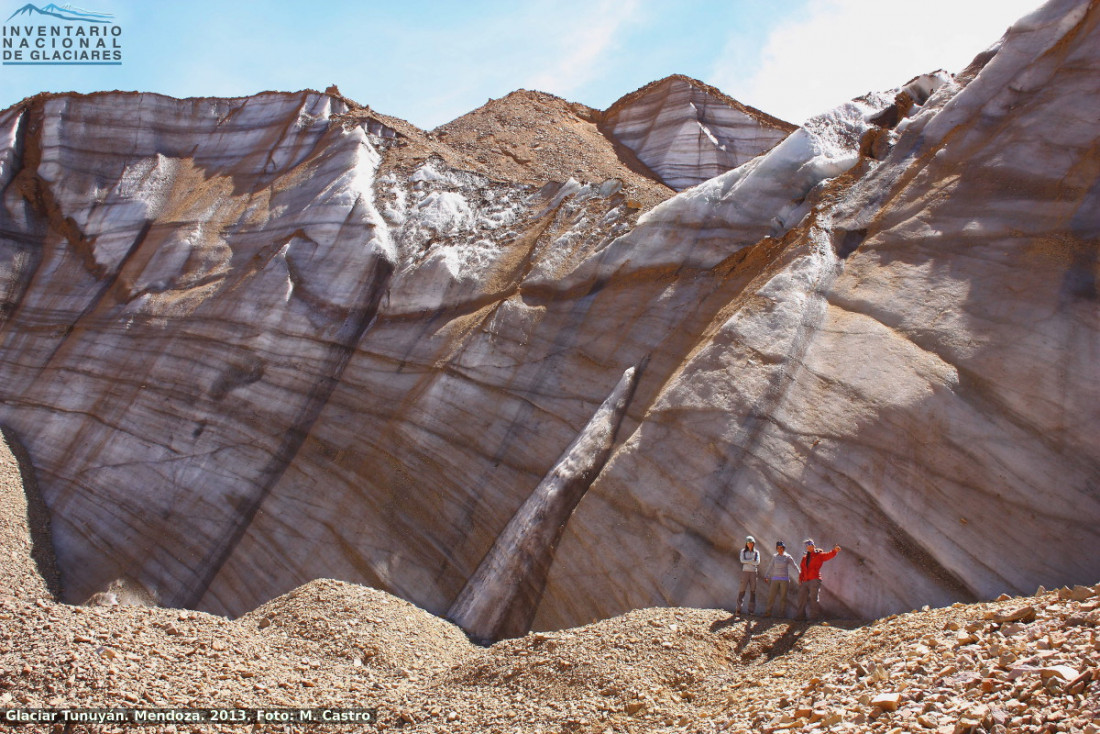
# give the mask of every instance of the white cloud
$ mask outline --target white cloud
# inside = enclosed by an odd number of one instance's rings
[[[812,0],[804,17],[772,30],[765,44],[758,67],[748,75],[739,67],[737,49],[729,46],[715,65],[710,82],[736,98],[795,124],[865,92],[894,88],[921,73],[943,68],[954,73],[962,69],[979,53],[997,41],[1012,23],[1037,8],[1039,0],[923,0],[919,3],[872,0]]]

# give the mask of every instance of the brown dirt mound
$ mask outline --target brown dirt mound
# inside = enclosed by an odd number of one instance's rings
[[[725,709],[738,676],[747,676],[802,643],[818,651],[814,670],[842,661],[848,633],[832,626],[808,625],[789,621],[734,617],[725,611],[678,608],[643,609],[579,628],[551,633],[536,633],[492,645],[484,655],[470,659],[450,672],[440,689],[468,690],[489,698],[516,702],[512,716],[550,726],[571,722],[599,723],[591,731],[603,731],[608,724],[615,730],[670,726],[694,726]],[[559,703],[561,708],[547,708],[546,698]],[[492,723],[508,724],[502,719]]]
[[[638,200],[644,210],[675,194],[631,152],[603,135],[599,128],[602,112],[538,91],[518,90],[502,98],[490,101],[481,107],[432,131],[437,138],[483,167],[486,174],[493,178],[541,186],[550,181],[563,182],[571,178],[584,182],[598,183],[615,178],[622,180],[625,196]]]
[[[340,582],[316,581],[234,622],[203,613],[139,607],[83,608],[37,600],[0,597],[0,707],[69,707],[92,706],[378,707],[381,728],[423,732],[596,732],[699,731],[703,732],[1088,731],[1100,726],[1100,639],[1100,585],[987,603],[913,612],[867,625],[801,622],[736,617],[720,610],[648,609],[574,629],[529,635],[481,649],[468,644],[452,626],[384,593]],[[331,726],[326,732],[361,731],[360,727]],[[203,727],[202,731],[241,731],[241,727]],[[108,730],[73,726],[72,732]]]
[[[429,159],[435,156],[452,168],[473,172],[495,181],[540,188],[549,183],[563,183],[573,178],[582,183],[601,183],[613,178],[622,181],[622,193],[637,211],[644,211],[675,195],[632,152],[601,133],[598,127],[601,112],[542,92],[519,90],[485,105],[430,132],[422,130],[398,118],[383,115],[341,96],[352,110],[333,119],[349,124],[367,123],[388,128],[387,136],[394,140],[385,151],[380,174],[393,173],[403,179]]]
[[[408,602],[375,589],[330,579],[319,579],[311,582],[271,601],[239,619],[237,624],[259,630],[268,635],[280,634],[293,639],[310,642],[319,655],[356,661],[390,672],[413,672],[418,674],[449,668],[474,652],[474,647],[458,627]]]

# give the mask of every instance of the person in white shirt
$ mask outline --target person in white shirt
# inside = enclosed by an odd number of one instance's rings
[[[756,593],[758,569],[760,562],[760,553],[755,548],[755,540],[752,535],[746,537],[746,544],[739,554],[742,571],[738,594],[735,609],[735,613],[741,613],[742,602],[747,587],[749,593],[749,602],[745,613],[756,614]]]

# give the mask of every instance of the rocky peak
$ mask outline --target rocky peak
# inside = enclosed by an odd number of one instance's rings
[[[498,99],[491,100],[481,107],[431,131],[436,139],[465,156],[491,178],[540,186],[550,182],[564,183],[570,179],[599,183],[613,178],[622,180],[625,194],[637,200],[643,208],[649,208],[673,194],[631,151],[604,135],[598,125],[602,114],[597,110],[540,91],[518,90]]]

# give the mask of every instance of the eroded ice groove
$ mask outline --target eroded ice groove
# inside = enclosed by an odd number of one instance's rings
[[[569,518],[611,453],[616,434],[631,401],[643,364],[627,369],[609,396],[509,522],[449,610],[447,616],[476,640],[486,642],[525,634],[530,628],[538,606],[557,545]]]

